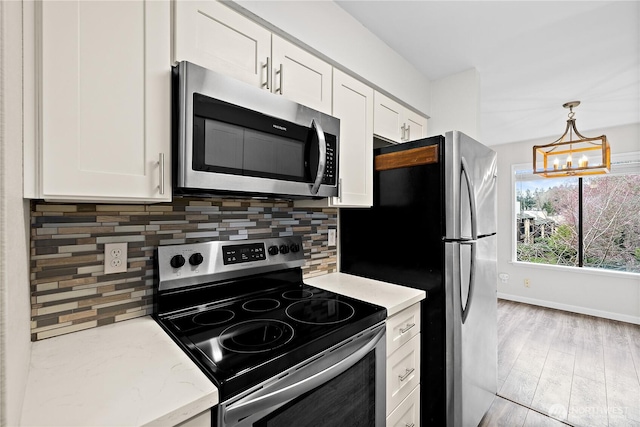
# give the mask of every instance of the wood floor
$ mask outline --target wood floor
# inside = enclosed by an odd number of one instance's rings
[[[498,300],[498,396],[480,424],[481,427],[496,426],[582,426],[586,427],[607,426],[640,426],[640,326],[631,324],[503,300]]]

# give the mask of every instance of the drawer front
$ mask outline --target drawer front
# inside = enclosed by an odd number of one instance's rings
[[[386,403],[388,415],[401,403],[420,382],[420,334],[418,334],[390,356],[387,358],[387,394]]]
[[[420,386],[418,385],[400,404],[387,418],[386,423],[387,427],[420,427]]]
[[[390,355],[400,347],[408,342],[419,333],[421,328],[420,319],[420,303],[417,303],[387,319],[386,325],[387,347],[387,355]]]

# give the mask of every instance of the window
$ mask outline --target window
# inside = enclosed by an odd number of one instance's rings
[[[611,174],[588,177],[556,178],[543,178],[533,174],[530,166],[515,169],[516,225],[516,261],[604,269],[636,273],[640,273],[640,163],[637,156],[625,156],[628,158],[614,159]]]

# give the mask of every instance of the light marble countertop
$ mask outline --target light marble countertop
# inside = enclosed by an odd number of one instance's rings
[[[215,386],[151,317],[147,316],[40,341],[33,343],[29,373],[23,406],[21,426],[174,426],[218,404],[218,392]]]
[[[305,283],[314,286],[385,307],[389,317],[422,300],[426,297],[426,292],[422,290],[406,287],[343,273],[332,273],[303,280]]]

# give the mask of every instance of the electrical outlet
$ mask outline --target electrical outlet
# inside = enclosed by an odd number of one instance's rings
[[[528,288],[530,287],[530,279],[526,278],[525,280],[524,278],[524,286]]]
[[[328,246],[336,246],[336,230],[334,229],[329,229],[328,232]]]
[[[122,243],[105,243],[104,248],[104,273],[107,274],[118,273],[127,271],[127,242]]]

